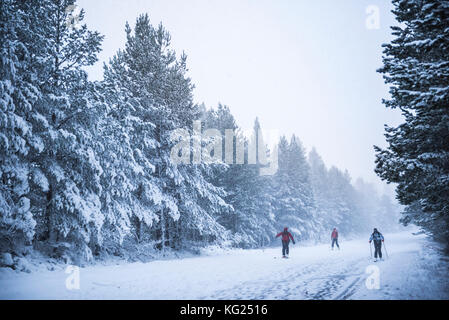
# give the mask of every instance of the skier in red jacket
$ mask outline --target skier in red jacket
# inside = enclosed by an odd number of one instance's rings
[[[331,235],[332,245],[332,251],[334,247],[334,244],[336,244],[339,250],[340,248],[339,249],[338,238],[338,232],[336,228],[334,228]]]
[[[295,241],[293,237],[290,232],[289,232],[287,227],[285,227],[283,232],[278,233],[276,236],[277,239],[280,236],[282,236],[281,241],[282,239],[282,252],[283,258],[286,258],[288,256],[289,252],[289,246],[290,238],[292,241],[294,245],[295,243]]]

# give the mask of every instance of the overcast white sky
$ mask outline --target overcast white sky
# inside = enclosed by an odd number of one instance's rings
[[[389,26],[394,23],[390,1],[386,0],[203,0],[83,0],[76,3],[86,11],[86,22],[89,27],[105,35],[100,61],[88,70],[91,80],[102,79],[102,65],[125,44],[124,26],[127,20],[132,27],[137,16],[142,13],[148,13],[153,24],[163,23],[172,35],[172,44],[179,54],[184,50],[188,56],[190,75],[196,87],[194,93],[196,102],[203,102],[209,107],[222,103],[228,105],[242,128],[251,128],[255,117],[259,117],[262,127],[268,130],[278,130],[282,134],[290,135],[294,133],[300,138],[308,152],[314,145],[327,164],[349,170],[354,180],[360,177],[383,188],[379,178],[374,173],[374,144],[385,146],[383,124],[397,124],[400,119],[399,113],[388,110],[381,104],[381,99],[389,95],[381,75],[375,72],[382,64],[382,43],[388,42],[391,38]],[[367,8],[370,4],[379,7],[380,28],[372,30],[366,28]]]

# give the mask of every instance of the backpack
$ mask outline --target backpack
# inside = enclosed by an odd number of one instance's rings
[[[378,232],[373,232],[372,236],[374,241],[380,241],[382,239],[381,236],[380,232],[376,231]]]

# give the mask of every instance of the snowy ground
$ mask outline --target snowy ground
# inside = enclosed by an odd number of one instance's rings
[[[389,258],[384,261],[374,263],[369,257],[369,245],[367,239],[348,241],[341,241],[341,251],[330,251],[329,245],[321,245],[309,247],[292,246],[289,259],[280,259],[280,249],[252,250],[236,250],[218,255],[172,260],[102,266],[97,265],[80,269],[80,290],[70,290],[66,289],[66,280],[69,275],[62,270],[21,273],[6,269],[0,270],[0,299],[449,299],[449,260],[436,252],[434,244],[423,236],[413,236],[410,231],[385,235]],[[365,269],[372,264],[379,268],[380,289],[368,289],[365,282],[370,275]]]

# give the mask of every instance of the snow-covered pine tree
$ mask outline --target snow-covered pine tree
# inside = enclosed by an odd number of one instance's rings
[[[254,122],[252,137],[247,137],[245,147],[245,164],[238,167],[239,173],[235,178],[240,179],[238,186],[233,190],[236,197],[234,201],[238,219],[238,232],[241,237],[243,243],[250,241],[252,247],[267,245],[271,243],[276,232],[274,200],[274,195],[272,187],[273,175],[261,175],[261,169],[264,165],[264,159],[261,159],[264,155],[268,160],[270,151],[265,143],[261,126],[257,117]],[[257,163],[251,163],[255,160]],[[255,156],[255,159],[250,159]]]
[[[29,191],[32,195],[32,207],[36,208],[35,214],[38,218],[36,245],[44,243],[49,244],[56,249],[71,246],[72,258],[90,259],[92,245],[100,240],[100,230],[103,219],[99,197],[101,190],[99,179],[102,171],[95,153],[96,145],[96,121],[99,112],[94,98],[95,92],[94,86],[87,80],[87,74],[81,68],[93,64],[96,60],[102,38],[98,33],[89,31],[85,25],[79,25],[75,28],[67,22],[71,20],[69,8],[74,5],[74,1],[45,0],[33,7],[25,7],[25,14],[34,18],[36,7],[43,11],[37,18],[26,20],[31,28],[36,28],[38,35],[36,39],[26,36],[26,47],[30,55],[36,75],[32,82],[39,86],[41,94],[27,115],[32,125],[33,134],[39,143],[39,152],[28,153],[27,159],[38,184]],[[80,11],[79,22],[83,20],[84,12]],[[63,254],[55,249],[55,255]]]
[[[384,45],[383,67],[378,71],[384,75],[385,82],[390,85],[391,99],[383,101],[388,108],[400,108],[404,117],[404,122],[396,127],[386,127],[386,139],[389,145],[385,151],[376,146],[376,173],[384,180],[398,184],[396,189],[398,201],[410,207],[404,213],[402,220],[404,224],[412,223],[422,227],[426,231],[445,243],[449,243],[449,168],[449,107],[449,0],[393,0],[395,16],[400,25],[392,27],[394,39],[388,44]]]
[[[313,147],[308,156],[308,161],[310,168],[310,180],[312,188],[316,212],[316,222],[319,226],[321,237],[318,237],[328,240],[328,236],[329,230],[334,227],[340,228],[341,221],[338,217],[338,214],[332,209],[333,203],[330,192],[330,187],[328,171],[323,160],[314,147]]]
[[[235,246],[246,248],[268,245],[272,240],[272,236],[275,232],[274,223],[274,215],[272,205],[272,196],[270,187],[272,176],[260,176],[260,163],[248,163],[248,138],[243,135],[228,107],[219,104],[217,109],[208,110],[205,115],[205,127],[218,129],[221,133],[224,141],[230,138],[225,135],[225,129],[233,130],[235,135],[232,153],[232,163],[225,167],[217,166],[210,177],[213,184],[222,187],[226,192],[225,201],[232,206],[233,210],[222,212],[217,218],[220,224],[233,233]],[[237,162],[237,146],[243,146],[244,164]],[[256,118],[253,133],[254,139],[257,129],[261,135],[259,122]],[[255,145],[257,155],[259,146]]]
[[[212,108],[208,109],[203,105],[200,106],[201,110],[201,121],[203,130],[207,130],[214,129],[220,132],[222,140],[222,163],[210,165],[206,179],[211,183],[222,188],[226,191],[225,201],[233,207],[238,204],[233,201],[233,194],[232,187],[237,185],[228,181],[237,177],[240,167],[239,165],[234,165],[236,162],[236,153],[235,145],[244,144],[244,138],[240,131],[232,114],[227,106],[220,104],[216,109]],[[216,218],[219,223],[232,233],[236,233],[237,219],[237,212],[234,210],[230,210],[219,213]],[[227,150],[226,145],[227,139],[232,139],[232,150]],[[232,163],[225,164],[226,158],[228,156],[229,163],[229,155],[225,154],[232,151]],[[232,130],[233,134],[232,138],[226,136],[226,130]]]
[[[105,218],[103,232],[106,242],[105,247],[106,251],[111,251],[117,254],[127,250],[133,250],[122,241],[129,240],[133,244],[148,243],[151,247],[151,241],[155,239],[148,231],[158,219],[156,214],[157,208],[164,199],[161,188],[152,176],[155,171],[152,155],[156,154],[156,149],[159,145],[156,137],[154,119],[154,108],[144,90],[140,91],[138,81],[145,81],[144,77],[130,77],[124,52],[119,51],[104,68],[104,76],[103,87],[107,110],[104,117],[100,122],[101,137],[104,146],[100,160],[104,171],[100,182],[104,188],[101,199]]]
[[[289,144],[284,135],[279,141],[278,150],[279,168],[277,173],[274,177],[275,202],[277,227],[280,231],[285,226],[291,228],[292,232],[304,240],[318,238],[319,226],[316,217],[316,213],[310,176],[310,168],[307,162],[304,150],[301,143],[297,137],[293,135]]]
[[[46,43],[39,41],[40,29],[36,23],[40,15],[44,13],[44,9],[40,7],[39,1],[30,1],[26,2],[11,0],[0,1],[0,158],[0,252],[7,250],[13,252],[26,243],[31,243],[35,233],[36,220],[33,216],[30,204],[30,186],[33,182],[45,189],[46,185],[46,180],[36,168],[32,168],[26,158],[28,154],[41,151],[42,147],[42,141],[34,135],[30,115],[36,102],[41,96],[41,91],[35,80],[38,75],[38,71],[35,67],[36,61],[36,50],[42,52]],[[37,46],[32,47],[30,43]]]
[[[193,102],[191,80],[187,77],[186,54],[178,58],[170,46],[171,36],[161,24],[156,28],[151,25],[148,15],[141,15],[137,19],[134,31],[126,24],[127,41],[125,49],[119,52],[106,69],[105,74],[105,84],[112,96],[118,117],[129,114],[134,118],[127,119],[136,123],[127,125],[134,131],[136,125],[141,129],[129,133],[129,148],[140,151],[138,162],[145,174],[136,182],[131,182],[130,190],[144,190],[145,198],[141,211],[149,211],[144,215],[149,215],[145,224],[152,239],[156,241],[156,247],[162,249],[169,247],[177,249],[188,246],[191,241],[197,244],[209,243],[215,240],[226,238],[226,230],[215,221],[214,216],[220,211],[228,207],[222,198],[224,192],[204,179],[207,164],[176,164],[171,158],[171,151],[178,141],[174,141],[170,136],[175,129],[185,129],[191,135],[193,131],[192,124],[194,120],[199,120],[200,110]],[[137,136],[142,130],[146,133],[146,142]],[[143,214],[138,214],[137,220],[142,221]],[[129,210],[124,210],[121,214],[130,215]],[[129,130],[125,129],[120,135],[126,135]],[[123,216],[118,219],[126,222],[127,218]],[[121,152],[126,157],[126,149]]]
[[[329,186],[329,195],[332,204],[330,208],[333,217],[333,221],[342,233],[348,234],[360,232],[361,224],[364,218],[360,213],[357,206],[358,200],[356,192],[351,183],[351,178],[347,170],[342,171],[334,166],[328,170]]]
[[[5,117],[2,117],[2,133],[6,156],[2,161],[3,190],[11,190],[4,202],[10,205],[1,218],[9,219],[14,232],[26,231],[28,241],[36,231],[34,244],[40,247],[41,241],[56,243],[70,234],[73,244],[89,256],[89,222],[96,226],[101,219],[95,195],[99,190],[98,180],[94,176],[102,171],[96,165],[92,150],[88,145],[93,142],[91,131],[93,127],[89,117],[91,88],[81,67],[95,62],[101,39],[98,34],[89,32],[85,25],[75,30],[67,24],[68,14],[67,7],[73,5],[75,1],[2,1],[2,51],[5,55],[2,61],[2,104]],[[78,18],[83,19],[83,11]],[[8,216],[14,217],[12,222]]]

